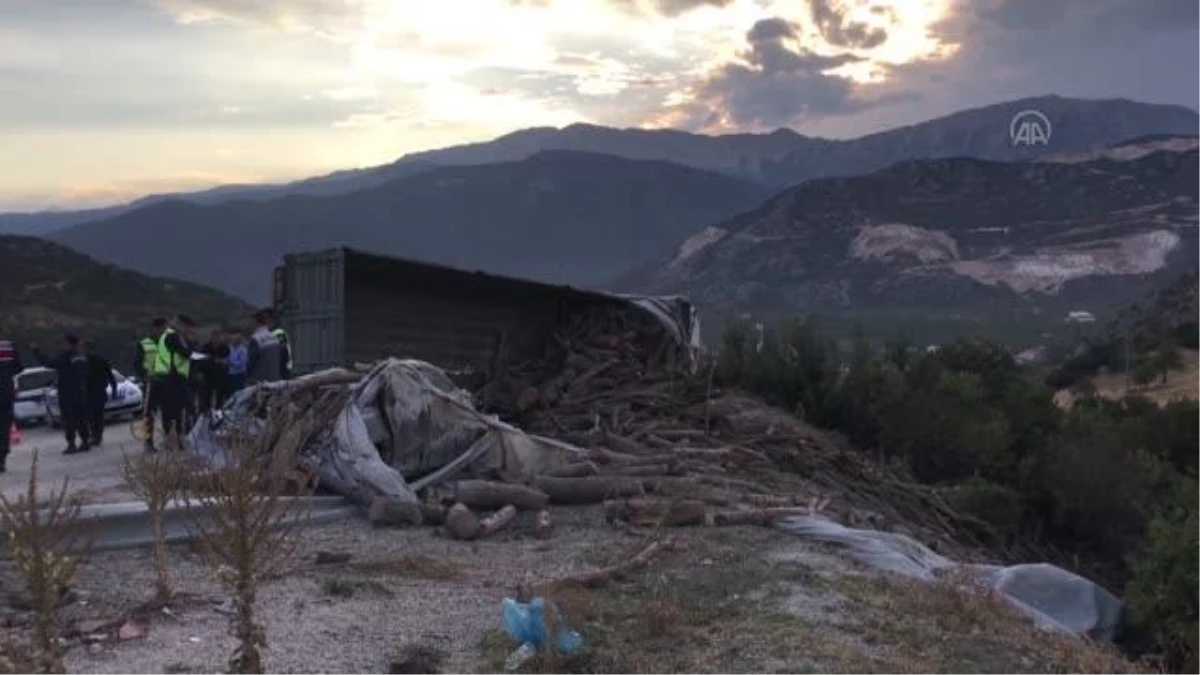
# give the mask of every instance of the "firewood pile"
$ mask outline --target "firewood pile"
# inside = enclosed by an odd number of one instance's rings
[[[541,360],[512,367],[478,393],[484,409],[501,415],[526,431],[563,440],[587,450],[586,458],[536,479],[532,487],[547,495],[551,503],[604,503],[608,519],[636,524],[678,525],[766,523],[793,513],[819,511],[855,526],[898,531],[967,557],[991,540],[986,525],[957,514],[931,490],[906,481],[880,463],[841,446],[837,440],[749,396],[717,388],[712,361],[689,362],[685,353],[652,318],[615,306],[578,314],[551,342]]]

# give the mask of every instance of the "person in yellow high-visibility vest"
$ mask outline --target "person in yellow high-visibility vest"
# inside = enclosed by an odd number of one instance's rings
[[[187,315],[180,315],[164,332],[158,342],[153,374],[154,384],[159,390],[158,406],[162,416],[164,433],[169,438],[173,437],[176,449],[180,449],[183,433],[184,413],[190,393],[188,381],[190,374],[192,348],[191,334],[195,325]]]
[[[153,438],[154,422],[154,415],[158,410],[156,393],[153,385],[155,366],[157,359],[158,345],[167,327],[167,319],[159,317],[152,320],[150,325],[151,329],[150,334],[138,341],[134,365],[134,372],[143,386],[145,420],[144,424],[147,434],[145,442],[145,451],[154,452]]]

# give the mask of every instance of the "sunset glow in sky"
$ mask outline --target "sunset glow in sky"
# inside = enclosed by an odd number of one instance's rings
[[[1050,93],[1097,98],[1112,97],[1197,105],[1197,2],[1190,0],[808,0],[1,0],[0,13],[0,211],[113,203],[142,195],[225,183],[278,181],[391,161],[406,152],[481,140],[526,127],[584,122],[614,126],[668,126],[701,132],[768,131],[785,125],[807,134],[846,138],[1006,99]]]

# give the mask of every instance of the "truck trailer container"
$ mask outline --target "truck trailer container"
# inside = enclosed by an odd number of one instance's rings
[[[461,375],[476,373],[482,380],[490,377],[503,362],[537,357],[558,326],[574,313],[595,305],[621,305],[633,311],[650,312],[674,339],[687,347],[698,347],[699,322],[691,304],[683,298],[650,298],[618,295],[508,277],[368,253],[346,248],[288,255],[274,273],[273,302],[291,342],[294,371],[301,374],[332,367],[350,367],[359,362],[373,362],[390,356],[420,359]]]

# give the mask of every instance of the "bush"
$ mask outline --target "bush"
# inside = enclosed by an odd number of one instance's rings
[[[1188,481],[1188,487],[1182,491],[1189,506],[1186,510],[1160,515],[1153,520],[1145,547],[1129,561],[1134,576],[1126,589],[1126,600],[1137,624],[1150,632],[1166,659],[1167,672],[1197,672],[1200,667],[1197,660],[1198,646],[1198,589],[1200,582],[1198,554],[1200,524],[1197,517],[1195,481]]]
[[[1022,517],[1022,497],[1016,490],[976,477],[949,490],[947,496],[949,502],[956,510],[984,521],[994,528],[1001,541],[1006,543],[1013,540],[1019,535]]]

